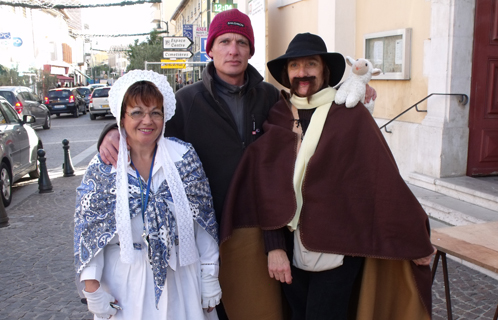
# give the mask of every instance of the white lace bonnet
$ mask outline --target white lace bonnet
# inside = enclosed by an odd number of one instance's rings
[[[133,241],[132,237],[128,195],[128,178],[127,174],[128,160],[126,133],[120,124],[122,103],[125,93],[131,85],[139,81],[149,81],[155,84],[163,96],[164,124],[174,115],[176,107],[176,100],[172,89],[168,82],[166,77],[155,72],[142,70],[133,70],[121,77],[114,83],[109,92],[109,102],[112,113],[116,118],[120,135],[116,182],[116,211],[115,215],[117,232],[120,239],[120,253],[121,261],[130,265],[133,261]],[[197,261],[198,257],[196,253],[192,216],[182,180],[177,169],[168,152],[164,135],[165,125],[163,126],[162,131],[157,143],[156,164],[162,166],[175,204],[175,208],[179,240],[180,265],[185,266]]]

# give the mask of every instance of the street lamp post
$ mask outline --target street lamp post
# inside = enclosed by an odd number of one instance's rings
[[[162,21],[166,26],[167,27],[163,30],[165,30],[167,35],[169,35],[169,26],[168,22],[161,20],[157,19],[159,20],[154,20],[157,21],[156,29],[158,30],[162,29],[161,24]]]

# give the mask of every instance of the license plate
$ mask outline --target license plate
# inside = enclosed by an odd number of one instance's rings
[[[109,108],[109,105],[102,105],[102,108]]]
[[[56,105],[52,107],[55,109],[60,109],[65,108],[65,105]]]

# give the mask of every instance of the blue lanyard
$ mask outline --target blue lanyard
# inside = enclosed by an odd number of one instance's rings
[[[138,171],[135,166],[135,168],[136,172],[139,182],[142,204],[141,202],[142,216],[144,222],[144,215],[147,207],[150,189],[152,179],[152,175],[155,158],[156,153],[157,149],[157,145],[156,145],[153,156],[151,165],[150,170],[145,197],[145,201],[144,199],[144,195],[143,191],[142,180],[140,175]],[[134,167],[132,159],[131,163]]]

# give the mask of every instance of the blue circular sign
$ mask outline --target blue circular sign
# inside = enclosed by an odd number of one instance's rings
[[[16,47],[20,47],[23,43],[22,39],[18,37],[14,37],[12,38],[13,42],[13,45]]]

